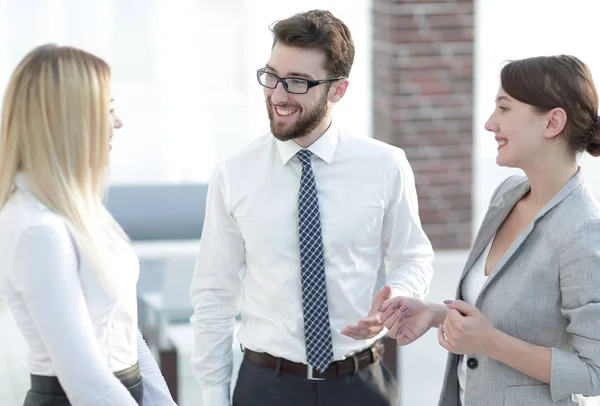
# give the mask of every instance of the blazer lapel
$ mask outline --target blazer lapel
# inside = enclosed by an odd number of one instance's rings
[[[488,210],[483,220],[480,228],[466,262],[459,280],[459,291],[460,289],[460,285],[468,272],[475,262],[476,260],[487,246],[497,230],[507,216],[510,210],[507,210],[503,207],[495,206],[491,206]]]
[[[518,250],[533,230],[537,222],[547,213],[556,206],[576,189],[583,182],[583,176],[580,169],[565,185],[540,211],[533,220],[514,241],[498,262],[492,271],[481,289],[477,302],[481,300],[484,292],[490,284],[501,272],[509,260]],[[494,229],[494,234],[515,205],[530,188],[529,181],[520,184],[508,191],[503,196],[504,205],[502,211],[503,214],[502,219]]]
[[[482,222],[474,243],[458,283],[457,288],[456,297],[462,299],[460,292],[462,283],[464,278],[475,262],[489,243],[514,206],[530,188],[529,182],[526,180],[520,182],[516,185],[504,192],[492,202]]]

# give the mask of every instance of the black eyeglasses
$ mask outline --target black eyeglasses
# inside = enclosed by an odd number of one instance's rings
[[[296,94],[303,94],[307,93],[309,89],[320,84],[333,82],[345,78],[341,77],[319,80],[311,80],[300,78],[296,78],[292,77],[282,78],[268,71],[264,68],[257,70],[257,77],[259,84],[267,88],[275,89],[280,81],[283,85],[284,89],[289,93]]]

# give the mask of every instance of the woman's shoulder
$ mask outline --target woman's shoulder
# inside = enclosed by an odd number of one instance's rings
[[[64,220],[58,215],[42,205],[17,191],[0,211],[0,257],[3,261],[3,265],[0,269],[0,286],[3,278],[7,277],[15,283],[14,264],[16,259],[24,253],[37,261],[46,261],[46,253],[59,253],[70,256],[76,255],[71,236]]]
[[[569,228],[574,230],[575,233],[583,232],[591,227],[591,228],[600,230],[600,202],[593,192],[584,184],[582,184],[568,196],[564,200],[560,208],[560,215],[564,222],[569,224]]]
[[[48,232],[54,233],[58,236],[66,231],[66,226],[62,217],[55,213],[35,199],[17,190],[0,211],[0,242],[7,238],[16,242],[25,231],[39,229],[44,229]]]

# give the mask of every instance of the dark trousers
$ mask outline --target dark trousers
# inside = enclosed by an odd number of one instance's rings
[[[72,406],[56,377],[50,376],[31,375],[31,388],[27,393],[24,402],[24,406]],[[141,406],[143,397],[143,389],[142,380],[138,364],[131,367],[115,373],[115,375],[128,390],[137,403]],[[85,373],[83,369],[81,373]]]
[[[397,385],[394,378],[380,360],[354,373],[336,378],[330,378],[323,380],[312,380],[284,374],[277,374],[275,370],[268,369],[244,359],[241,365],[233,396],[233,406],[397,406]]]

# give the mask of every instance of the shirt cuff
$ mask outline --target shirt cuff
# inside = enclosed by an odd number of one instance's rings
[[[219,406],[230,406],[230,386],[228,383],[227,385],[223,385],[204,388],[202,389],[203,403],[204,405]]]

